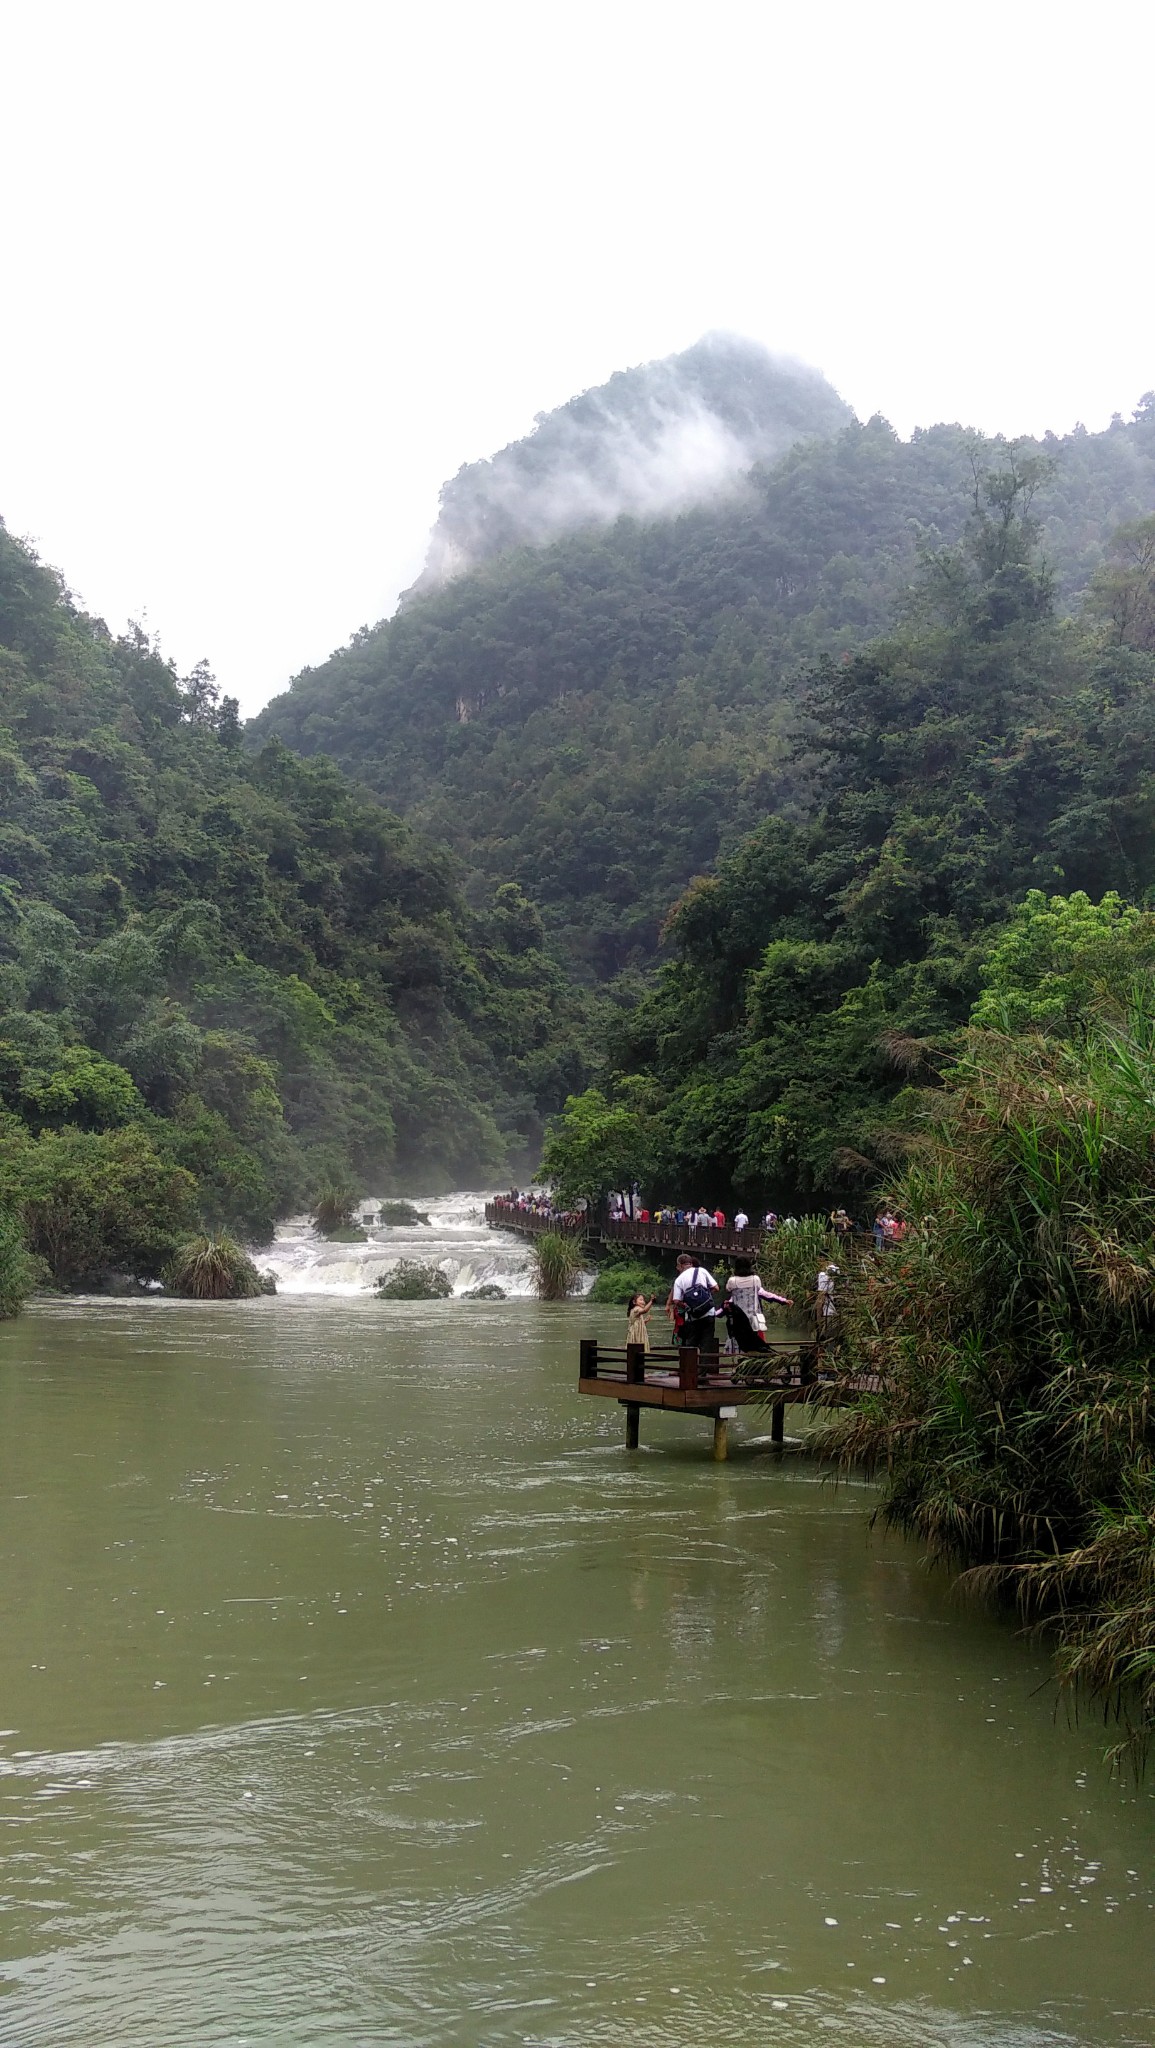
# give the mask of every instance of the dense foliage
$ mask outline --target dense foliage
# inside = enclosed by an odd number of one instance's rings
[[[440,1267],[434,1264],[402,1260],[393,1270],[378,1280],[376,1291],[379,1297],[388,1300],[440,1300],[450,1298],[453,1291],[452,1282]]]
[[[882,1374],[882,1390],[830,1433],[842,1456],[868,1458],[886,1467],[885,1514],[953,1562],[987,1567],[987,1578],[1015,1588],[1027,1612],[1056,1620],[1065,1675],[1126,1713],[1137,1709],[1136,1734],[1155,1729],[1155,1414],[1150,1403],[1155,1337],[1155,917],[1147,915],[1118,936],[1113,972],[1100,934],[1091,946],[1099,967],[1060,1031],[972,1029],[911,1158],[892,1191],[912,1226],[904,1242],[872,1265],[849,1304],[847,1339],[854,1364]]]
[[[25,1217],[28,1241],[61,1284],[93,1283],[112,1270],[156,1277],[198,1222],[266,1237],[276,1214],[306,1204],[324,1182],[377,1186],[408,1176],[442,1186],[500,1172],[535,1147],[542,1119],[582,1076],[578,1008],[543,951],[539,916],[514,883],[484,893],[467,909],[448,860],[328,764],[296,762],[277,741],[250,755],[240,748],[236,712],[202,667],[182,681],[138,631],[118,640],[76,608],[58,579],[0,527],[0,1113],[3,1123],[0,1199]]]
[[[609,1084],[571,1104],[551,1143],[573,1157],[578,1137],[612,1114],[616,1154],[632,1154],[659,1199],[737,1194],[751,1211],[840,1195],[860,1202],[892,1164],[901,1136],[904,1089],[925,1079],[980,992],[989,955],[991,1005],[1017,953],[1041,946],[1049,893],[1105,900],[1076,913],[1098,930],[1130,916],[1118,899],[1141,900],[1155,883],[1155,659],[1148,645],[1091,615],[1059,619],[1029,508],[1032,468],[1020,458],[982,477],[964,542],[929,554],[903,626],[886,640],[815,671],[805,699],[806,747],[819,764],[820,800],[808,818],[769,817],[710,877],[695,882],[669,917],[670,964],[619,1029]],[[1017,999],[1016,1021],[1062,1014],[1072,995],[1058,969],[1055,985]],[[1025,927],[1005,923],[1030,890]]]
[[[516,880],[540,907],[549,932],[582,975],[603,980],[652,959],[670,902],[754,829],[785,834],[809,814],[828,755],[791,745],[801,674],[823,655],[834,660],[891,630],[920,560],[961,539],[975,466],[999,468],[1002,454],[956,427],[938,426],[903,443],[880,418],[798,446],[773,468],[755,471],[743,495],[655,523],[630,521],[502,556],[407,607],[298,680],[255,721],[254,738],[276,733],[301,754],[327,753],[460,854],[480,887],[496,878]],[[1019,447],[1019,464],[1051,463],[1033,501],[1059,612],[1070,610],[1102,565],[1110,532],[1155,510],[1155,403],[1146,400],[1132,422]],[[887,730],[898,708],[869,670],[853,670],[857,701],[830,694],[831,717],[872,715]],[[991,704],[982,729],[991,743],[1000,722]],[[963,695],[969,674],[955,664],[956,692]]]

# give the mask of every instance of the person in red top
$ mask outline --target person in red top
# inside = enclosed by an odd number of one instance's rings
[[[722,1228],[725,1226],[726,1220],[725,1214],[718,1208],[714,1213],[714,1222],[717,1228]]]

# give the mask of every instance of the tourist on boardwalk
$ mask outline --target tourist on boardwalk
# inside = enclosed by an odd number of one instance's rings
[[[817,1334],[820,1341],[832,1335],[838,1311],[835,1297],[836,1283],[840,1276],[840,1268],[832,1260],[827,1262],[817,1275],[816,1314]]]
[[[873,1239],[876,1252],[880,1252],[890,1239],[892,1221],[887,1204],[882,1204],[876,1212],[873,1224]]]
[[[691,1346],[703,1350],[717,1351],[718,1345],[716,1321],[719,1286],[714,1276],[687,1253],[680,1253],[677,1262],[678,1271],[666,1303],[666,1313],[674,1324],[675,1340],[679,1346]]]
[[[749,1219],[745,1211],[739,1208],[734,1217],[734,1227],[736,1231],[743,1231],[748,1227]]]
[[[846,1245],[854,1229],[853,1221],[844,1207],[837,1207],[830,1212],[830,1225],[840,1243]]]
[[[733,1274],[726,1284],[724,1304],[728,1331],[738,1350],[744,1352],[767,1348],[766,1321],[762,1306],[765,1301],[792,1306],[790,1298],[765,1288],[760,1275],[754,1272],[750,1258],[742,1257],[736,1260]]]
[[[654,1306],[654,1297],[647,1298],[640,1292],[632,1297],[629,1306],[626,1345],[641,1345],[648,1352],[650,1347],[648,1317]]]

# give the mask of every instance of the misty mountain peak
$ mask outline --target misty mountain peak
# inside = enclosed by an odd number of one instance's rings
[[[756,461],[774,461],[800,439],[833,435],[854,416],[820,372],[739,337],[716,332],[679,354],[623,371],[550,412],[538,415],[534,431],[485,460],[466,465],[443,489],[423,572],[413,591],[425,591],[512,547],[541,544],[584,526],[605,526],[622,514],[655,518],[733,491]]]

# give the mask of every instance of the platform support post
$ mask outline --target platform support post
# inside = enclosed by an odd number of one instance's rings
[[[626,1411],[626,1450],[636,1450],[639,1445],[640,1404],[633,1402],[624,1404]]]
[[[773,1447],[782,1448],[784,1444],[785,1399],[775,1403],[772,1409],[771,1426],[771,1440]]]
[[[729,1426],[727,1418],[718,1413],[714,1418],[713,1457],[716,1462],[726,1462],[729,1454]]]

